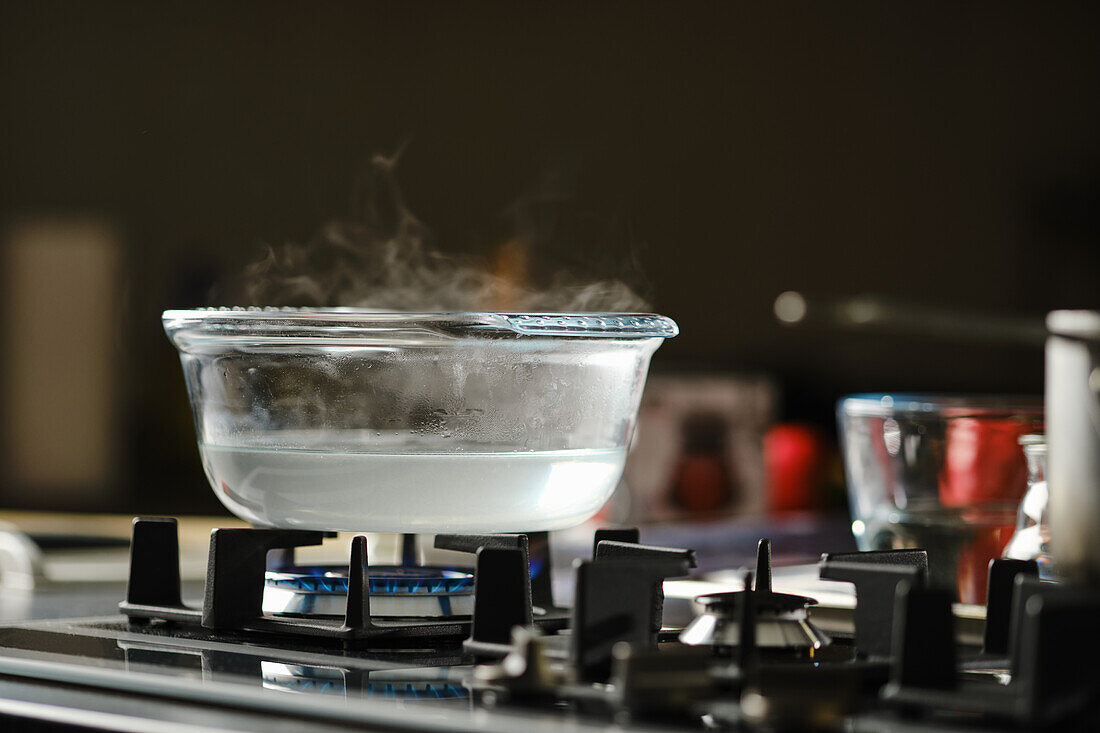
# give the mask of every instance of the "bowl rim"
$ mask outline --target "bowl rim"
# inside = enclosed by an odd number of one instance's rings
[[[345,340],[366,336],[375,337],[388,333],[396,338],[401,333],[433,334],[442,338],[485,337],[549,337],[627,339],[672,338],[680,332],[678,326],[670,317],[649,313],[568,313],[476,312],[403,312],[347,307],[238,307],[167,309],[161,316],[166,333],[175,341],[178,336],[206,338],[246,337],[255,340],[301,338]]]
[[[883,392],[879,393],[861,393],[844,396],[837,402],[837,413],[842,416],[855,417],[893,417],[902,415],[912,417],[928,416],[961,417],[1009,417],[1044,418],[1044,399],[1037,395],[971,394]]]

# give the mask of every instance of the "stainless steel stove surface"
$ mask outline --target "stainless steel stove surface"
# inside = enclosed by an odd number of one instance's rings
[[[364,542],[354,541],[348,567],[296,565],[292,547],[321,539],[311,533],[240,529],[214,533],[205,585],[180,580],[175,522],[144,519],[135,524],[129,584],[52,584],[29,594],[31,615],[53,616],[67,607],[83,617],[14,621],[0,627],[0,722],[43,729],[324,731],[349,729],[510,731],[571,730],[938,730],[1087,729],[1096,712],[1096,674],[1080,660],[1097,652],[1078,631],[1100,606],[1094,593],[1037,581],[1029,563],[1002,560],[991,569],[989,619],[979,645],[958,641],[950,594],[925,586],[929,560],[923,551],[825,554],[814,574],[822,586],[854,587],[855,611],[805,597],[778,573],[773,583],[769,543],[760,542],[754,571],[716,573],[711,581],[669,581],[661,594],[662,579],[686,575],[697,554],[687,550],[639,543],[637,530],[609,530],[588,538],[590,556],[568,569],[543,534],[439,536],[435,544],[469,554],[471,567],[422,568],[369,566]],[[793,623],[812,630],[812,643],[775,644],[770,634]],[[681,630],[698,614],[714,624],[710,634]],[[797,532],[777,536],[777,547],[812,541]],[[679,598],[712,593],[702,609]],[[741,566],[753,544],[738,536]],[[725,527],[727,537],[760,530]],[[714,536],[696,535],[713,550]],[[815,539],[829,547],[827,530]],[[458,597],[466,606],[444,608]],[[570,610],[557,606],[569,594]],[[202,594],[201,604],[181,601]]]

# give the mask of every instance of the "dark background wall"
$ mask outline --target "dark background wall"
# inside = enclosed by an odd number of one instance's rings
[[[157,318],[163,308],[232,303],[235,278],[264,242],[302,241],[325,220],[353,211],[357,182],[372,154],[406,146],[398,171],[407,199],[445,251],[490,255],[513,231],[512,203],[552,191],[554,206],[539,213],[536,267],[628,279],[682,326],[682,335],[660,350],[654,369],[766,371],[784,386],[784,415],[829,426],[834,399],[845,392],[880,389],[1040,392],[1042,363],[1040,350],[777,327],[770,311],[776,293],[792,288],[827,297],[869,292],[945,307],[1033,317],[1064,306],[1098,306],[1097,181],[1100,164],[1100,51],[1096,3],[330,3],[6,3],[0,11],[0,220],[88,215],[117,225],[124,248],[115,350],[122,383],[120,486],[105,507],[150,511],[214,508],[199,474],[182,380]],[[0,498],[7,504],[35,505],[11,486]]]

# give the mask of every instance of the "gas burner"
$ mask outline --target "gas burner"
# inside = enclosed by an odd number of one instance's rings
[[[770,540],[762,538],[758,545],[755,586],[744,590],[703,595],[695,600],[706,608],[704,612],[690,623],[679,636],[680,642],[693,646],[711,646],[717,651],[728,651],[740,645],[742,636],[741,620],[747,613],[753,616],[756,646],[762,649],[794,651],[811,655],[817,650],[830,643],[830,639],[809,620],[807,609],[818,602],[811,597],[773,592],[772,585]]]
[[[350,647],[369,648],[423,643],[456,644],[466,638],[481,639],[471,628],[480,614],[482,629],[494,629],[494,622],[504,619],[504,642],[514,620],[552,633],[568,626],[570,612],[554,605],[550,579],[550,553],[548,532],[435,536],[435,548],[471,553],[478,570],[443,567],[369,565],[366,537],[353,537],[348,566],[298,567],[294,562],[294,549],[319,544],[336,533],[285,529],[215,529],[211,534],[205,590],[201,607],[185,603],[181,597],[178,532],[174,519],[137,518],[133,526],[130,573],[126,598],[118,607],[134,625],[162,622],[202,628],[214,632],[232,631],[291,637],[329,638]],[[632,552],[638,530],[597,530],[594,543],[608,546],[612,552]],[[404,557],[415,557],[414,546],[403,550]],[[492,630],[495,641],[502,633]],[[497,600],[498,592],[508,601]]]
[[[468,570],[438,567],[370,566],[368,570],[368,591],[370,595],[372,614],[377,617],[407,617],[434,618],[452,616],[469,616],[473,614],[474,574]],[[346,612],[348,581],[347,568],[334,566],[294,567],[292,571],[266,571],[262,610],[267,614],[303,614],[340,617]]]

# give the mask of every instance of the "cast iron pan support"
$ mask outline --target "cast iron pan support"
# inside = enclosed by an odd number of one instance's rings
[[[595,560],[589,561],[580,560],[575,564],[576,572],[575,599],[571,624],[571,659],[579,682],[606,682],[611,675],[614,646],[622,642],[643,649],[655,649],[662,624],[663,602],[662,584],[664,579],[683,576],[695,565],[695,553],[690,550],[647,546],[601,539],[596,546]]]
[[[739,628],[738,664],[743,680],[756,673],[759,663],[759,656],[756,637],[756,602],[755,593],[749,591],[753,586],[753,572],[745,570],[742,575],[744,592],[740,611]],[[762,551],[767,550],[766,567],[766,587],[770,592],[771,584],[770,551],[770,541],[766,539],[760,541],[758,548],[757,572],[760,574]],[[759,587],[764,578],[758,574],[756,582]]]
[[[170,518],[135,518],[133,524],[130,552],[130,572],[126,599],[127,603],[138,605],[182,606],[177,521]]]
[[[597,538],[594,555],[594,562],[613,561],[628,561],[641,564],[652,563],[657,567],[679,567],[683,564],[688,570],[698,566],[694,550],[643,545],[628,541],[605,540]],[[650,606],[650,631],[656,636],[662,630],[664,596],[663,589],[663,579],[687,574],[687,569],[683,572],[669,575],[661,575],[652,581],[653,585]]]
[[[571,626],[571,659],[579,682],[605,682],[610,678],[614,646],[622,641],[645,648],[655,647],[653,609],[655,605],[653,588],[666,577],[674,577],[687,574],[687,563],[644,563],[628,560],[578,561],[576,567],[576,595]]]
[[[534,624],[545,631],[558,631],[568,626],[571,611],[554,605],[551,583],[551,556],[548,531],[519,534],[444,534],[434,536],[434,546],[439,549],[471,553],[485,549],[518,551],[522,557],[522,566],[515,560],[506,560],[492,552],[483,564],[479,560],[475,573],[475,602],[474,631],[466,643],[467,650],[479,656],[490,657],[505,654],[513,626]],[[615,540],[620,544],[638,545],[639,530],[635,528],[595,530],[595,547],[605,540]],[[508,601],[511,612],[497,611],[494,606],[497,593],[511,597],[525,590],[528,599],[523,603]],[[478,608],[485,609],[479,619]],[[508,573],[517,573],[509,579]]]
[[[436,546],[445,549],[464,551],[476,544],[473,550],[476,554],[474,606],[470,637],[463,642],[464,649],[479,659],[505,656],[511,649],[510,645],[512,629],[516,626],[531,627],[533,617],[532,588],[527,535],[444,536],[436,538]]]
[[[766,538],[762,538],[758,543],[756,567],[756,584],[754,590],[772,592],[772,568],[770,539]],[[747,592],[750,587],[747,583],[744,587]]]
[[[481,548],[504,549],[515,549],[522,548],[526,565],[529,569],[531,600],[532,605],[552,614],[563,610],[554,607],[551,584],[551,571],[549,535],[546,531],[521,534],[465,534],[435,535],[434,546],[439,549],[471,553],[475,553]]]
[[[245,632],[338,639],[348,646],[367,644],[401,644],[423,639],[458,640],[467,635],[470,623],[464,618],[398,620],[370,618],[367,541],[361,536],[353,538],[348,569],[349,595],[344,619],[265,614],[262,610],[267,554],[274,549],[288,557],[294,547],[320,544],[323,539],[336,533],[271,529],[215,529],[211,534],[205,594],[202,608],[193,608],[181,603],[177,523],[174,519],[134,519],[130,574],[127,597],[119,609],[135,623],[156,619],[215,629],[231,629]]]
[[[464,649],[478,658],[502,657],[511,651],[512,629],[517,626],[529,628],[532,624],[531,580],[528,572],[525,553],[520,548],[496,548],[482,547],[477,549],[475,599],[471,635],[463,644]]]
[[[640,544],[640,530],[637,528],[621,528],[617,529],[606,528],[602,529],[597,529],[594,534],[593,547],[593,557],[595,557],[600,543],[605,540],[623,543]]]
[[[296,547],[320,545],[326,537],[335,534],[316,531],[296,530],[214,529],[211,534],[202,618],[202,626],[212,629],[236,628],[263,615],[262,606],[268,550],[289,550]],[[349,577],[349,599],[353,594],[350,589],[354,587]]]
[[[956,673],[956,649],[954,635],[952,608],[953,591],[912,586],[908,581],[900,581],[896,587],[893,621],[895,625],[893,642],[892,679],[901,685],[935,689],[948,689],[953,686]]]
[[[928,564],[927,552],[915,549],[823,554],[820,564],[820,578],[854,583],[856,592],[855,625],[855,644],[857,653],[868,658],[884,658],[890,656],[893,634],[896,587],[904,581],[911,587],[922,587],[927,584]]]
[[[1005,685],[987,679],[959,676],[954,659],[953,620],[948,592],[899,585],[894,665],[890,682],[882,689],[883,700],[910,714],[947,712],[979,715],[1028,727],[1066,726],[1075,729],[1091,729],[1100,710],[1100,670],[1094,662],[1100,652],[1100,636],[1090,632],[1100,614],[1100,590],[1040,582],[1025,565],[1002,565],[995,572],[1013,576],[1013,596],[1009,638],[1011,682]],[[996,649],[998,638],[991,639]]]
[[[551,585],[551,561],[548,532],[536,532],[521,534],[465,534],[435,535],[435,548],[476,554],[475,583],[475,607],[470,637],[464,641],[464,648],[480,659],[501,657],[511,651],[511,636],[513,627],[537,625],[546,631],[560,630],[568,625],[570,611],[554,606]],[[623,543],[637,543],[640,531],[635,528],[620,529],[600,529],[595,532],[595,547],[606,539],[619,540]]]
[[[1012,607],[1016,577],[1024,577],[1038,579],[1038,562],[1030,560],[994,559],[990,561],[987,587],[986,620],[983,641],[983,653],[989,655],[1008,655],[1012,612]]]

